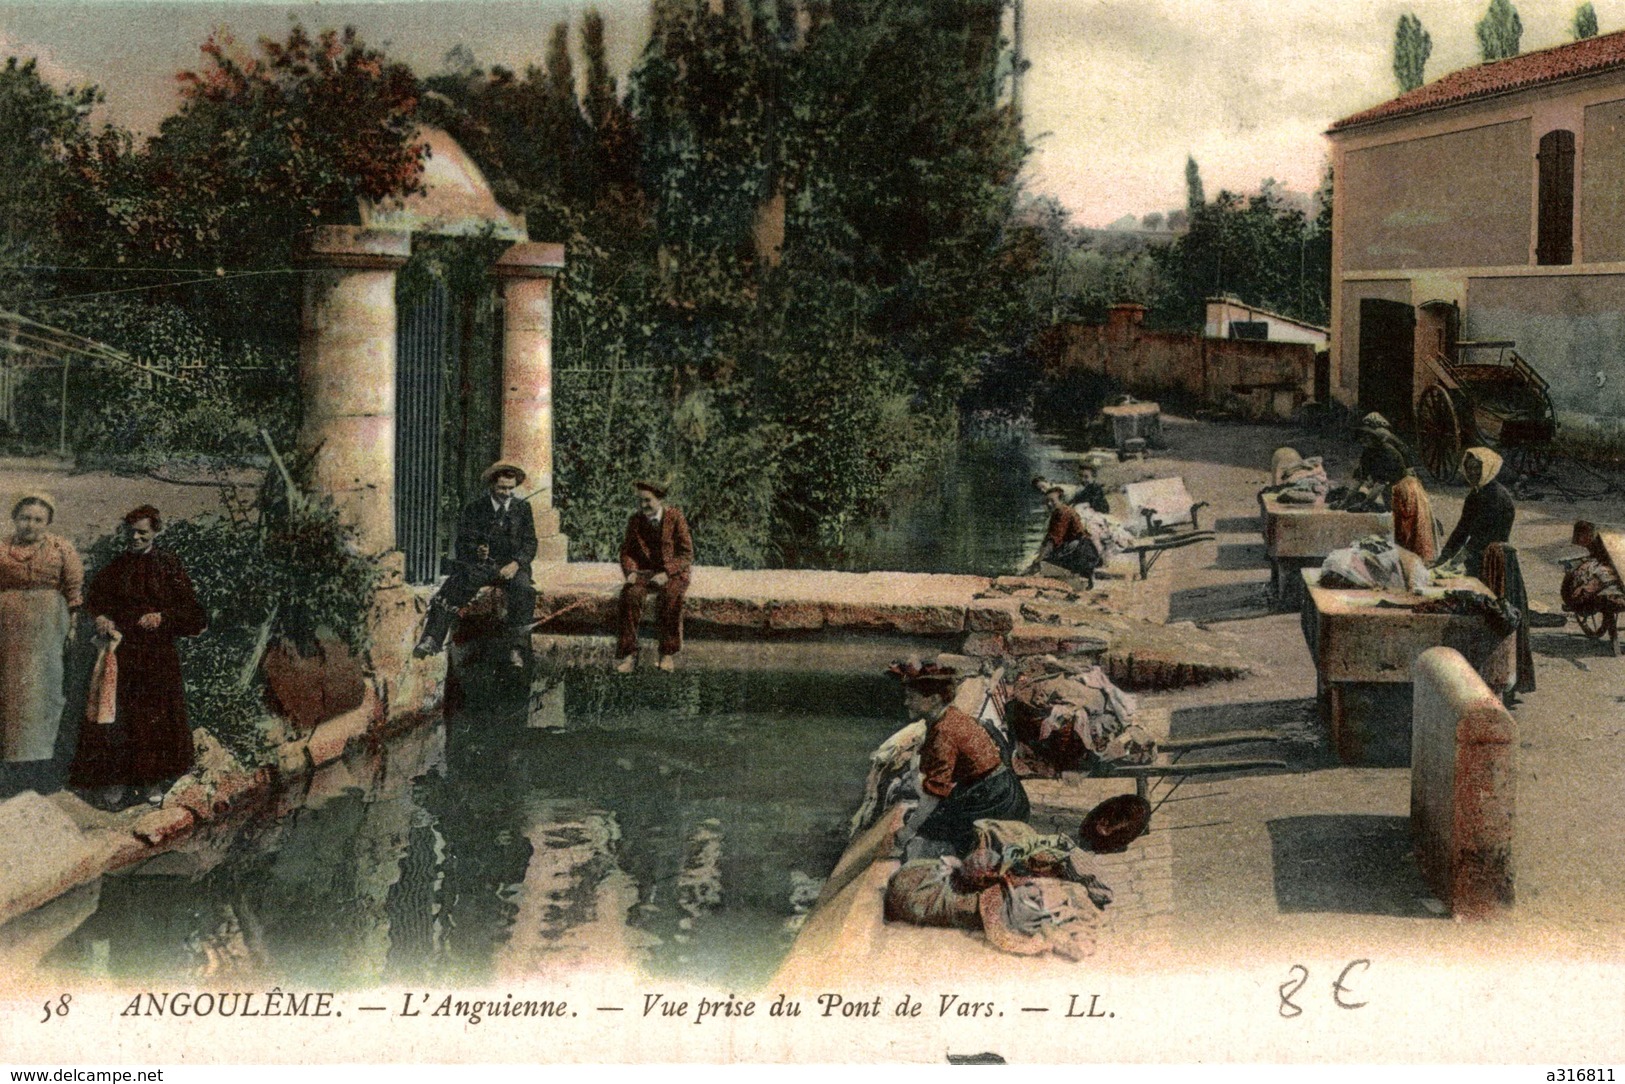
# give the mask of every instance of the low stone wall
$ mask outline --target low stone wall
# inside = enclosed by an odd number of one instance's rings
[[[782,570],[740,570],[698,565],[694,568],[685,606],[685,624],[691,628],[733,634],[768,635],[850,630],[933,637],[956,636],[965,630],[966,610],[972,597],[989,585],[987,577],[889,572],[856,573]],[[603,632],[614,627],[622,578],[619,566],[612,563],[574,563],[550,566],[536,575],[537,613],[543,633]],[[653,615],[654,599],[646,603],[646,617]]]
[[[1411,825],[1423,878],[1457,917],[1483,918],[1512,905],[1514,894],[1512,844],[1515,819],[1513,762],[1516,728],[1512,716],[1459,651],[1438,646],[1419,655],[1414,668],[1413,699]]]
[[[204,834],[234,832],[255,816],[281,817],[306,800],[318,772],[361,747],[380,747],[387,736],[438,718],[438,714],[386,717],[381,699],[369,686],[361,706],[318,724],[309,734],[283,743],[266,765],[253,769],[242,766],[201,729],[199,763],[170,789],[159,807],[137,806],[113,815],[93,810],[68,790],[44,797],[29,790],[0,803],[0,943],[4,943],[5,924],[83,885],[181,847]]]
[[[962,575],[728,569],[696,566],[685,608],[685,623],[690,631],[727,637],[769,638],[859,633],[954,641],[963,654],[986,659],[1035,655],[1079,655],[1100,663],[1116,683],[1135,689],[1172,688],[1237,678],[1257,671],[1233,637],[1187,625],[1172,627],[1121,614],[1098,597],[1061,579],[1042,576],[981,577]],[[552,566],[537,578],[539,632],[546,634],[605,634],[613,628],[622,578],[617,565],[601,563]],[[653,598],[646,605],[645,621],[653,619]]]

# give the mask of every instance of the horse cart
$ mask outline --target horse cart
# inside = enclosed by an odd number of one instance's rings
[[[1434,353],[1425,362],[1431,382],[1416,404],[1417,446],[1422,463],[1437,481],[1451,481],[1458,473],[1462,450],[1471,446],[1492,447],[1502,455],[1512,474],[1523,476],[1539,473],[1550,464],[1557,425],[1547,382],[1515,350],[1513,341],[1457,341],[1453,357]]]

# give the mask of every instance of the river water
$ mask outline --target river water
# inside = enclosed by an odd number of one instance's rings
[[[847,840],[871,750],[902,723],[900,694],[876,674],[692,670],[621,677],[592,669],[542,671],[528,690],[471,675],[464,708],[439,727],[402,740],[413,748],[386,752],[381,779],[360,772],[354,786],[323,784],[319,799],[239,837],[226,854],[171,857],[103,882],[98,910],[46,961],[48,966],[129,983],[214,979],[309,983],[336,988],[419,982],[487,983],[549,969],[576,949],[574,933],[609,902],[626,913],[641,964],[652,972],[744,991],[768,980]],[[967,438],[940,474],[902,497],[851,549],[849,568],[994,573],[1016,570],[1034,552],[1043,521],[1030,476],[1056,470],[1060,449],[1024,431]]]
[[[1071,481],[1074,472],[1061,438],[1044,436],[1022,426],[968,425],[965,437],[951,449],[945,462],[931,475],[898,495],[883,514],[851,542],[845,566],[850,571],[890,570],[995,575],[1017,572],[1036,554],[1046,521],[1040,496],[1030,483],[1034,474]]]

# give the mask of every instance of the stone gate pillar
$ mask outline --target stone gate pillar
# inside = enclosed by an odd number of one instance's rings
[[[553,435],[551,393],[551,336],[553,279],[565,264],[563,244],[522,242],[511,246],[496,263],[504,303],[501,438],[501,456],[524,467],[529,475],[525,487],[535,514],[539,561],[565,561],[568,541],[559,531],[559,514],[553,505]]]
[[[314,492],[332,498],[341,516],[355,529],[362,548],[377,555],[395,548],[394,513],[396,365],[396,272],[411,254],[409,233],[350,226],[322,226],[305,236],[298,261],[306,268],[301,319],[299,376],[304,416],[298,440],[301,451],[313,453],[310,482]]]

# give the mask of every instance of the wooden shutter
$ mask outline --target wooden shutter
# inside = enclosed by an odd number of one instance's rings
[[[1537,251],[1537,263],[1544,265],[1566,265],[1573,262],[1573,202],[1575,139],[1573,132],[1565,130],[1554,130],[1541,137],[1538,157],[1539,169],[1539,209]]]

